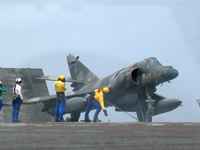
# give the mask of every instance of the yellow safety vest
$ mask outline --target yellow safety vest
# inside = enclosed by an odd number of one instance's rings
[[[105,110],[104,103],[104,97],[102,89],[99,93],[97,88],[94,92],[95,92],[94,99],[100,103],[102,109]]]
[[[56,81],[54,85],[55,91],[58,92],[64,92],[68,89],[67,88],[64,82],[60,81]]]

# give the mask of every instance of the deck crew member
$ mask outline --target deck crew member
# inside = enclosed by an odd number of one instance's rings
[[[3,85],[1,81],[0,82],[0,110],[1,112],[3,101],[2,96],[2,92],[6,92],[6,89]]]
[[[67,88],[65,84],[65,77],[66,76],[62,75],[57,79],[59,80],[55,82],[54,87],[57,95],[56,102],[56,106],[54,118],[55,118],[55,122],[62,122],[64,121],[63,116],[64,111],[66,103],[65,90],[66,92]]]
[[[90,95],[92,96],[88,98],[88,103],[85,113],[85,122],[91,122],[91,120],[89,118],[89,112],[91,111],[92,107],[95,107],[96,109],[96,111],[94,115],[93,122],[100,122],[102,121],[98,119],[98,116],[102,108],[106,117],[107,116],[108,116],[107,112],[104,106],[104,93],[108,93],[109,92],[109,88],[107,87],[102,88],[104,89],[99,88],[101,89],[97,89]]]
[[[21,87],[20,85],[22,81],[21,78],[17,78],[15,81],[16,83],[13,87],[13,91],[14,95],[12,103],[13,108],[12,115],[12,122],[20,122],[18,116],[19,116],[20,106],[21,108],[21,103],[23,103],[23,97],[21,91]]]

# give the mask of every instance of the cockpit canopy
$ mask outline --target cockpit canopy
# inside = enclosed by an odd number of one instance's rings
[[[148,59],[147,58],[146,67],[160,66],[162,65],[156,58],[152,57]]]
[[[139,62],[134,65],[136,67],[151,67],[158,66],[162,66],[162,64],[154,57],[149,57],[151,58],[147,58]]]

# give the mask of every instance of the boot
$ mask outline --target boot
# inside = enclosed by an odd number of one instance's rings
[[[94,118],[93,122],[101,122],[101,120],[95,119]]]
[[[56,117],[55,122],[59,122],[59,118],[58,120]]]
[[[14,122],[21,122],[19,120],[15,120]]]
[[[60,122],[64,122],[66,121],[62,118],[60,118]]]
[[[93,121],[89,119],[85,119],[85,122],[91,122]]]

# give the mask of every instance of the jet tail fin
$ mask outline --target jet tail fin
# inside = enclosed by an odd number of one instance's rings
[[[78,60],[79,58],[79,56],[75,57],[73,55],[69,54],[66,58],[67,58],[69,68],[72,80],[76,80],[84,82],[82,83],[73,82],[71,85],[71,87],[74,87],[74,91],[81,89],[82,87],[86,85],[95,81],[99,80],[99,78],[92,72],[83,64]]]
[[[57,81],[59,77],[55,76],[43,76],[39,77],[36,77],[36,79],[43,80],[56,81]],[[65,82],[73,82],[84,83],[84,82],[76,80],[72,80],[72,78],[70,77],[65,77]]]

